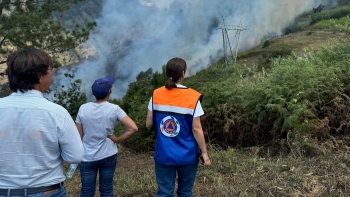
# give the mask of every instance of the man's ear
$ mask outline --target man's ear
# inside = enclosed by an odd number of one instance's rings
[[[39,83],[43,82],[42,81],[42,75],[40,75],[38,76],[39,80]]]

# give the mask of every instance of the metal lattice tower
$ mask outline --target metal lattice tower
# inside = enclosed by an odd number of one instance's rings
[[[222,29],[223,41],[224,58],[226,66],[231,64],[234,65],[236,64],[236,61],[238,50],[239,39],[241,31],[246,30],[242,27],[241,22],[238,26],[230,25],[226,25],[223,18],[223,26],[216,29]],[[233,42],[233,51],[231,45],[229,38],[228,31],[231,30],[235,30],[235,34]]]

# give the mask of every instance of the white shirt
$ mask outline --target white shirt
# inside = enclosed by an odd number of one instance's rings
[[[83,148],[78,131],[69,113],[61,106],[49,101],[43,97],[42,93],[36,90],[30,90],[24,93],[19,92],[13,93],[8,97],[0,98],[0,188],[11,189],[47,186],[59,183],[65,180],[63,161],[64,160],[70,163],[79,163],[83,156]]]
[[[79,111],[76,119],[76,123],[82,124],[83,130],[83,144],[85,152],[84,151],[83,161],[95,161],[103,159],[113,155],[117,153],[118,151],[116,144],[110,139],[106,136],[113,134],[114,128],[117,120],[121,120],[123,118],[127,115],[119,106],[105,101],[106,102],[98,103],[92,102],[84,104],[79,108]]]

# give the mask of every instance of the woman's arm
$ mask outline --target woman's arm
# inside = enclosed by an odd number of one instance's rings
[[[117,137],[114,134],[107,137],[109,138],[115,143],[120,143],[127,140],[138,131],[138,128],[135,123],[129,116],[126,116],[120,120],[126,130],[123,134]]]
[[[194,117],[192,125],[193,134],[200,149],[202,153],[201,153],[204,160],[204,165],[206,166],[210,166],[211,164],[211,162],[208,156],[207,151],[206,143],[204,138],[204,134],[202,128],[200,120],[200,117]]]
[[[83,137],[84,133],[83,132],[83,128],[81,123],[76,123],[76,126],[80,135],[81,139]]]
[[[149,130],[150,129],[153,127],[153,115],[152,111],[148,110],[147,113],[146,122],[146,126]]]

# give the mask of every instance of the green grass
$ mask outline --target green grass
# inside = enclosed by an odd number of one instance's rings
[[[231,148],[227,150],[221,150],[209,145],[209,154],[212,164],[210,167],[199,166],[195,183],[193,190],[195,196],[207,197],[218,196],[243,197],[282,196],[306,196],[333,197],[348,196],[350,189],[350,154],[348,150],[349,142],[349,137],[346,137],[337,139],[338,143],[337,152],[335,148],[331,149],[329,148],[335,145],[330,142],[318,144],[319,149],[324,149],[325,154],[315,157],[308,157],[302,156],[294,157],[291,155],[284,157],[279,156],[275,157],[269,156],[269,150],[261,147],[253,147],[242,149],[237,149]],[[154,162],[151,153],[145,153],[139,154],[131,153],[126,149],[122,149],[119,154],[118,162],[114,179],[114,184],[115,196],[119,197],[138,196],[140,197],[155,196],[157,185],[155,181],[154,166]],[[73,178],[65,181],[69,197],[79,196],[80,190],[80,176],[78,169]],[[97,191],[95,197],[99,196],[97,184]]]
[[[335,19],[325,20],[320,21],[314,25],[315,28],[320,29],[334,28],[339,25],[344,25],[348,23],[349,23],[349,18],[347,17],[343,17],[339,19]]]

